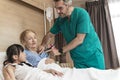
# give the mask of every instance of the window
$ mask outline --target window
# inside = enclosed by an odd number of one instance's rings
[[[112,25],[113,27],[114,36],[115,36],[115,43],[116,43],[117,53],[118,53],[119,60],[120,59],[120,0],[117,0],[113,2],[113,1],[109,2],[110,15],[111,15]],[[120,60],[119,61],[120,61]]]

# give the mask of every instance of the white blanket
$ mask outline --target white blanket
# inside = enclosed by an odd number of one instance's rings
[[[50,64],[45,64],[45,59],[44,59],[40,61],[38,65],[38,68],[45,69],[53,69],[58,70],[64,73],[64,77],[63,75],[62,80],[120,80],[120,68],[116,70],[111,69],[107,70],[101,70],[94,68],[80,69],[72,68],[74,69],[68,68],[62,68],[58,65],[54,63]]]
[[[38,64],[37,68],[44,70],[49,69],[54,69],[58,71],[62,71],[62,68],[57,64],[56,63],[46,64],[45,63],[46,58],[45,58],[41,60]]]
[[[116,70],[111,69],[107,70],[101,70],[93,68],[82,69],[78,69],[74,68],[73,69],[69,68],[62,68],[58,65],[54,63],[50,64],[45,65],[47,64],[45,64],[45,59],[44,59],[40,61],[38,65],[39,66],[37,67],[41,69],[34,68],[36,69],[28,67],[27,66],[22,68],[20,67],[23,67],[18,65],[19,68],[16,69],[16,73],[15,73],[17,80],[120,80],[120,68]],[[63,77],[52,76],[52,74],[41,71],[45,69],[55,69],[60,71],[63,72],[64,76],[63,74]],[[0,80],[4,80],[3,79],[3,76],[0,75],[0,77],[2,77],[2,79],[0,78]],[[29,72],[26,71],[28,70]]]

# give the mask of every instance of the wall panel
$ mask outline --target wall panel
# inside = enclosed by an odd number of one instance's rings
[[[17,0],[0,0],[0,51],[5,51],[8,46],[9,45],[13,43],[19,43],[19,36],[22,31],[26,29],[32,29],[36,31],[39,36],[39,42],[41,42],[42,37],[43,39],[44,31],[44,26],[43,15],[43,11],[39,9],[37,9],[29,5],[24,3]]]

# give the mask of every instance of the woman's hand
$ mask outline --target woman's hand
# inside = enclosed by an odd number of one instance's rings
[[[50,70],[45,70],[45,71],[54,75],[55,76],[56,75],[61,77],[62,75],[63,77],[63,73],[55,70],[53,69],[48,69]]]
[[[45,60],[45,64],[49,64],[54,63],[56,62],[52,59],[48,58]]]

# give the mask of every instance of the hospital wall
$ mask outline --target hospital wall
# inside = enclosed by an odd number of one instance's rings
[[[22,31],[26,29],[33,29],[39,36],[39,42],[41,42],[41,40],[44,35],[44,24],[43,11],[34,7],[31,6],[18,0],[0,0],[0,51],[5,51],[8,46],[13,43],[20,43],[19,40],[19,36]]]

